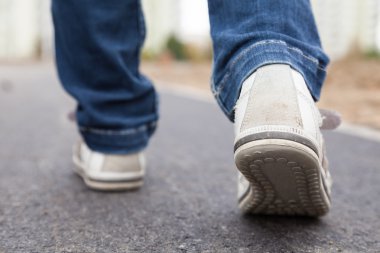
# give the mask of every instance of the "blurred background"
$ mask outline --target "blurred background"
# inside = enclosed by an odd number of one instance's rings
[[[347,122],[364,125],[380,129],[380,0],[314,0],[312,1],[324,48],[332,59],[332,63],[328,71],[328,76],[319,107],[326,107],[340,111]],[[207,12],[207,0],[143,0],[147,29],[147,37],[142,54],[142,71],[149,76],[157,83],[164,86],[176,86],[193,89],[209,94],[209,83],[212,53]],[[52,23],[50,13],[50,0],[0,0],[0,68],[9,67],[16,69],[22,66],[38,66],[50,72],[53,68],[54,48]],[[0,83],[2,88],[7,87],[8,83],[6,73],[1,70]]]

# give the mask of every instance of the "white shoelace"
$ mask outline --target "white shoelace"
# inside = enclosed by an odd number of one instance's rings
[[[324,109],[319,109],[322,119],[322,124],[320,127],[320,129],[327,130],[333,130],[337,128],[341,123],[341,117],[339,113],[335,111]]]

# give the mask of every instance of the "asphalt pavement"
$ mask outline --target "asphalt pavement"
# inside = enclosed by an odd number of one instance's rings
[[[147,150],[148,168],[145,184],[140,190],[126,193],[105,193],[92,191],[86,188],[79,177],[72,172],[71,147],[78,137],[75,126],[67,118],[68,112],[74,107],[74,103],[63,91],[58,82],[53,68],[45,64],[19,66],[0,66],[0,252],[328,252],[380,252],[380,142],[338,132],[325,132],[330,160],[331,173],[334,179],[332,210],[328,215],[319,219],[259,216],[243,216],[237,208],[237,198],[236,173],[233,161],[233,137],[232,126],[221,113],[216,104],[168,92],[161,93],[161,119],[158,129]]]

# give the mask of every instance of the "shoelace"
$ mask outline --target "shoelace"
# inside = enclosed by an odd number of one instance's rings
[[[320,129],[327,130],[333,130],[337,128],[341,123],[341,117],[339,113],[338,112],[326,109],[319,109],[322,119],[322,123],[320,127]]]

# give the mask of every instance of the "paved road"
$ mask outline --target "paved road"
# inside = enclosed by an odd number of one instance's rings
[[[157,133],[151,142],[148,152],[149,167],[145,185],[140,191],[124,193],[101,193],[88,190],[71,170],[70,152],[71,146],[77,137],[74,126],[65,118],[74,103],[61,91],[52,69],[45,66],[26,66],[22,67],[0,67],[0,252],[380,252],[380,143],[366,140],[336,132],[326,134],[331,165],[335,183],[333,190],[334,199],[332,213],[320,219],[272,217],[244,217],[236,209],[236,184],[232,153],[232,127],[214,104],[167,94],[162,95],[161,113],[162,119]]]

